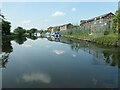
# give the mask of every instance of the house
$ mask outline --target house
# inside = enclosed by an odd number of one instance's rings
[[[54,32],[55,29],[59,29],[61,27],[59,26],[53,26],[55,27],[51,27],[47,28],[47,31],[50,32]]]
[[[49,26],[51,27],[47,28],[48,33],[49,32],[53,31],[53,27]]]
[[[63,31],[71,28],[72,27],[74,26],[70,23],[66,24],[60,26],[60,31]]]
[[[82,29],[83,30],[86,32],[90,33],[88,34],[95,33],[101,33],[105,30],[108,30],[113,31],[113,20],[114,14],[110,12],[111,13],[109,13],[96,17],[86,20],[81,20],[80,22],[80,26]]]

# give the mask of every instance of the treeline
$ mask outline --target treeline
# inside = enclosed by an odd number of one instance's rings
[[[18,37],[29,36],[33,36],[38,34],[36,33],[43,34],[47,32],[47,30],[39,30],[35,28],[30,28],[32,29],[28,30],[24,28],[19,26],[12,31],[14,32],[11,32],[11,22],[10,22],[4,17],[5,16],[0,14],[1,23],[2,29],[1,27],[2,31],[2,36],[5,37]]]

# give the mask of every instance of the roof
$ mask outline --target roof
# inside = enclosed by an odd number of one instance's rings
[[[67,24],[60,25],[60,26],[71,25],[73,24],[69,23]]]
[[[111,15],[115,15],[114,14],[110,12],[111,13],[109,13],[95,17],[91,19],[86,20],[82,20],[80,21],[82,24],[88,22],[94,21],[96,19],[97,20],[101,18],[103,18],[111,14]]]
[[[73,25],[70,23],[66,24],[65,24],[58,26],[52,26],[54,27],[51,26],[47,29],[54,28],[58,28],[62,26],[69,25]]]

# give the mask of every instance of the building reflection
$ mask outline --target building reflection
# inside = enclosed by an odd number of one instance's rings
[[[107,64],[111,66],[116,66],[120,68],[120,60],[119,55],[120,57],[120,52],[118,48],[114,48],[106,47],[94,44],[94,43],[87,42],[75,40],[73,40],[66,38],[61,38],[60,42],[61,41],[63,43],[69,44],[71,49],[72,50],[78,52],[79,50],[83,50],[83,51],[88,53],[92,55],[93,55],[93,64],[100,65],[101,65],[101,60],[100,62],[101,59],[104,60],[105,63],[103,64]]]
[[[60,37],[56,37],[53,36],[46,38],[50,41],[60,42]]]

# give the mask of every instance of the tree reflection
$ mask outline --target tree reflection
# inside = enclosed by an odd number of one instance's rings
[[[80,41],[76,40],[72,40],[67,38],[68,39],[63,38],[65,39],[61,39],[62,44],[63,43],[66,43],[70,45],[71,50],[78,52],[79,50],[79,49],[84,51],[85,52],[86,52],[94,56],[97,62],[98,62],[99,59],[100,61],[103,56],[103,60],[105,61],[105,63],[111,66],[118,66],[120,69],[120,60],[119,55],[120,57],[120,52],[118,48],[113,48],[103,47],[102,45],[102,47],[93,43],[86,42],[82,41],[78,40]]]
[[[20,45],[22,44],[27,40],[26,37],[19,37],[21,38],[16,38],[14,41]]]
[[[0,63],[1,65],[0,66],[3,68],[5,68],[8,61],[9,56],[10,54],[13,50],[11,43],[11,41],[9,40],[3,40],[2,43],[2,51],[1,56],[0,60],[1,58]]]
[[[103,53],[104,59],[106,63],[111,65],[112,66],[118,66],[120,69],[120,61],[119,57],[120,53],[118,50],[114,51],[104,50]]]
[[[29,36],[26,38],[30,38],[31,40],[35,40],[39,38],[36,36]]]

